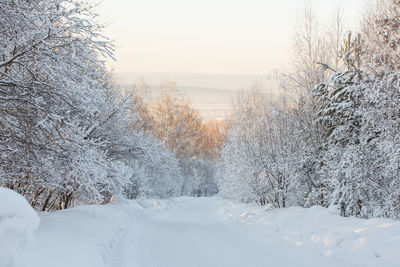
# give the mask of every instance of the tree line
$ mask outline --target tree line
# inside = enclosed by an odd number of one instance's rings
[[[213,129],[200,122],[197,113],[189,107],[163,95],[150,114],[135,94],[121,91],[104,65],[105,59],[113,57],[113,44],[102,32],[103,26],[96,21],[95,4],[78,0],[5,0],[0,2],[0,186],[8,187],[25,196],[33,207],[43,210],[63,209],[75,204],[86,203],[103,203],[116,193],[123,193],[130,198],[143,197],[166,197],[184,194],[205,194],[208,185],[201,184],[204,174],[198,172],[213,168],[191,167],[197,165],[205,165],[213,152],[209,150],[206,131]],[[195,171],[198,178],[189,185],[184,172]],[[178,124],[179,120],[185,120],[187,124]],[[173,108],[175,112],[163,109]],[[210,184],[214,177],[210,174]],[[188,158],[190,162],[183,161]]]
[[[379,0],[368,5],[360,22],[360,33],[345,33],[340,12],[330,28],[321,28],[309,5],[299,17],[295,32],[293,51],[294,57],[291,70],[277,75],[280,84],[278,93],[265,90],[261,83],[256,83],[251,90],[238,99],[235,112],[221,156],[218,178],[220,193],[226,197],[243,201],[254,201],[262,205],[271,205],[275,207],[324,205],[337,205],[343,216],[400,218],[400,93],[399,77],[400,27],[400,2],[395,0]]]

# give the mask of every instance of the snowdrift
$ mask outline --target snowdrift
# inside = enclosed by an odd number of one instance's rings
[[[221,201],[221,211],[225,218],[245,225],[271,236],[277,237],[286,242],[288,248],[295,247],[302,249],[313,250],[316,254],[326,256],[327,260],[332,257],[343,266],[400,266],[400,221],[379,218],[371,219],[361,219],[353,217],[340,217],[338,207],[332,207],[328,209],[318,206],[308,208],[294,207],[279,209],[272,209],[268,207],[261,207],[254,204],[247,204]]]
[[[6,188],[0,188],[0,267],[18,267],[24,265],[24,253],[26,249],[33,241],[33,232],[38,228],[40,221],[38,216],[34,210],[31,207],[24,197],[13,191]]]

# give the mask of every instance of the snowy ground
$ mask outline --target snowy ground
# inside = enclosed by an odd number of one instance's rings
[[[40,228],[35,234],[35,242],[28,252],[27,259],[28,267],[151,267],[188,267],[203,266],[207,267],[266,266],[400,266],[400,222],[382,219],[363,220],[354,218],[344,218],[337,215],[335,210],[316,207],[310,209],[294,208],[266,211],[265,208],[254,205],[237,204],[217,198],[193,198],[181,197],[175,199],[159,201],[155,200],[131,201],[121,200],[117,203],[104,206],[88,206],[42,215]]]

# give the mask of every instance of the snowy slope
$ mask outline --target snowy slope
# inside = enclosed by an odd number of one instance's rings
[[[117,204],[80,207],[41,216],[42,223],[35,235],[35,246],[28,252],[29,267],[73,266],[78,267],[150,267],[230,266],[400,266],[400,222],[382,219],[363,220],[354,218],[344,218],[337,215],[335,210],[316,207],[310,209],[292,208],[277,210],[270,210],[254,205],[237,204],[217,198],[195,198],[181,197],[168,200],[144,200],[134,201],[120,200]]]

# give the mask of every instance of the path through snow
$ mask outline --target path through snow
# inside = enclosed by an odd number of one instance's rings
[[[221,267],[292,266],[340,266],[339,262],[328,260],[326,256],[319,255],[303,248],[296,247],[284,241],[277,236],[265,234],[228,219],[221,212],[220,203],[214,198],[180,198],[169,201],[144,201],[140,203],[146,207],[147,215],[145,220],[141,223],[134,223],[127,233],[123,241],[116,249],[116,253],[108,263],[109,267]]]
[[[101,206],[83,206],[47,214],[41,214],[41,225],[35,233],[35,243],[28,252],[29,267],[201,267],[280,267],[363,266],[400,266],[400,222],[386,219],[377,219],[365,220],[354,218],[343,218],[336,214],[334,209],[325,209],[321,207],[314,207],[307,209],[295,207],[265,211],[265,207],[235,203],[218,198],[198,198],[181,197],[168,200],[120,200],[113,204]]]

